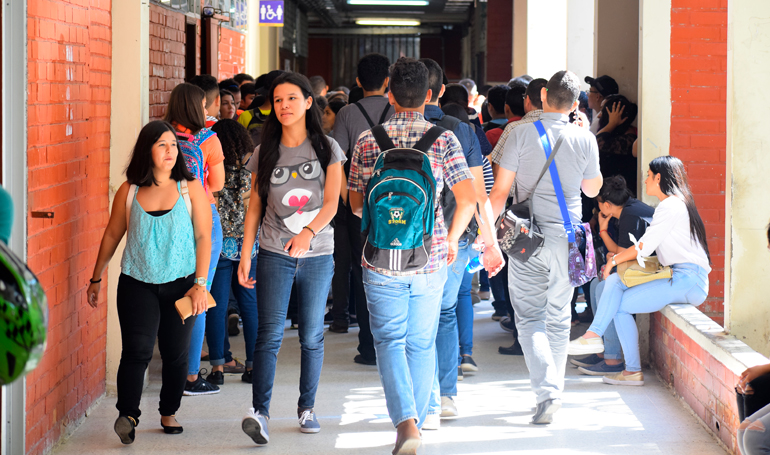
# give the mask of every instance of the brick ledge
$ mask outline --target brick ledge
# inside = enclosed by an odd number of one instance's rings
[[[687,304],[671,304],[661,310],[662,314],[707,352],[738,376],[747,368],[752,366],[770,363],[768,359],[732,335],[727,334],[724,329],[703,313],[697,307]]]

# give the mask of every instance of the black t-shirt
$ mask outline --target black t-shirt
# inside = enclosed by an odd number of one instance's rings
[[[620,248],[630,248],[634,246],[632,241],[630,240],[629,233],[634,235],[637,240],[641,239],[652,220],[655,209],[634,198],[630,198],[624,206],[620,217],[618,221],[618,228],[619,234],[617,243]]]

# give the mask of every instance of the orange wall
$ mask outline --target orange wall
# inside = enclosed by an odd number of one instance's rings
[[[706,226],[709,247],[713,264],[710,276],[710,290],[709,297],[700,309],[718,323],[723,324],[725,225],[726,141],[727,30],[727,0],[673,0],[671,19],[671,79],[672,101],[671,138],[670,154],[679,158],[684,162],[699,212]]]
[[[28,0],[28,191],[29,211],[51,211],[56,213],[52,221],[28,217],[28,259],[30,268],[38,275],[48,297],[49,313],[48,347],[41,363],[27,378],[26,404],[27,453],[38,454],[50,449],[67,427],[84,417],[86,411],[105,390],[106,304],[95,310],[86,305],[85,291],[95,263],[101,236],[108,219],[108,189],[110,145],[111,36],[111,0],[70,1],[60,0]],[[106,302],[106,290],[101,300]]]
[[[224,27],[220,27],[219,55],[218,60],[218,80],[222,80],[233,77],[234,75],[245,72],[245,52],[246,38],[245,34]],[[259,75],[252,75],[255,77]]]

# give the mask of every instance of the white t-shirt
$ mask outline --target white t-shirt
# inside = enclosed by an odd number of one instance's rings
[[[690,218],[684,201],[678,197],[672,196],[660,202],[654,213],[652,222],[639,242],[643,244],[639,254],[643,257],[648,257],[656,251],[660,263],[665,266],[687,263],[694,263],[710,273],[711,269],[707,255],[697,239],[693,238],[690,232]]]

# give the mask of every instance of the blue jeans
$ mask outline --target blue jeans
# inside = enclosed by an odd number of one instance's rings
[[[473,274],[465,272],[458,292],[456,313],[459,339],[459,355],[472,355],[473,351],[473,330],[474,314],[471,294]],[[468,257],[473,258],[478,256],[478,252],[470,248]],[[482,272],[486,272],[482,268]]]
[[[609,324],[603,336],[604,344],[604,359],[619,360],[622,358],[621,345],[615,327],[614,321],[609,323]],[[594,315],[597,314],[597,308],[606,284],[606,281],[599,281],[599,279],[594,279],[590,284],[590,302],[592,311]]]
[[[605,334],[610,323],[614,321],[625,358],[625,369],[630,372],[641,371],[637,326],[632,314],[657,312],[667,305],[674,303],[686,303],[697,306],[704,302],[708,294],[709,286],[708,275],[705,270],[694,264],[685,263],[672,266],[674,277],[670,280],[656,280],[629,288],[624,285],[617,274],[613,274],[608,278],[592,324],[588,330],[601,336]]]
[[[436,366],[436,352],[435,345],[442,293],[447,276],[446,266],[442,266],[438,271],[428,274],[418,274],[407,276],[388,276],[363,268],[363,277],[379,372],[386,399],[386,403],[392,423],[396,426],[409,419],[414,419],[420,429],[427,415]]]
[[[200,361],[203,342],[206,329],[206,312],[198,315],[196,319],[192,334],[191,342],[188,357],[188,375],[197,375],[200,368]],[[212,250],[207,279],[207,290],[210,291],[214,277],[219,257],[222,249],[223,235],[219,213],[215,205],[211,203],[212,217],[212,229],[211,240]]]
[[[253,394],[253,408],[268,417],[276,368],[277,356],[283,338],[285,324],[293,283],[297,292],[301,358],[298,408],[313,408],[324,358],[324,338],[323,333],[326,302],[334,270],[332,254],[306,258],[296,258],[259,248],[256,278],[259,326],[254,353],[254,368],[252,388]]]
[[[443,290],[440,315],[436,338],[436,371],[431,394],[429,413],[434,414],[440,413],[441,396],[455,397],[457,393],[457,372],[459,351],[458,322],[456,311],[458,304],[458,295],[463,279],[467,275],[466,268],[469,259],[470,243],[466,241],[459,246],[456,260],[447,267],[447,277]]]
[[[243,321],[243,331],[246,350],[246,368],[252,368],[254,348],[257,336],[258,324],[256,289],[248,289],[240,285],[237,274],[240,261],[234,261],[220,256],[211,288],[211,294],[217,303],[216,307],[211,308],[208,312],[206,323],[206,338],[209,350],[210,365],[219,366],[233,359],[229,349],[229,342],[227,330],[228,306],[231,288],[239,305],[239,314]],[[251,259],[250,277],[256,277],[257,257]]]

